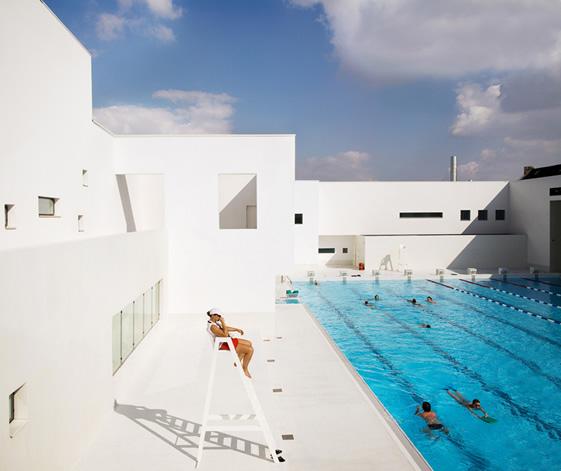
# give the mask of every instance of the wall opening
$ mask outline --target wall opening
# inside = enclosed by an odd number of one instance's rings
[[[301,213],[295,213],[295,221],[294,223],[299,225],[303,224],[303,214]]]
[[[549,272],[561,272],[561,201],[550,201],[550,263]]]
[[[5,204],[4,207],[4,225],[5,229],[11,230],[16,228],[15,217],[15,205],[13,204]]]
[[[219,201],[219,229],[257,229],[257,175],[253,174],[219,174],[218,179]]]
[[[25,383],[9,395],[9,432],[10,438],[13,438],[20,429],[26,424],[28,419],[27,400],[27,391]]]
[[[59,199],[58,198],[38,196],[38,210],[39,216],[44,217],[51,217],[56,216],[56,206]]]
[[[84,222],[84,216],[82,215],[78,215],[77,219],[78,223],[78,232],[83,232],[85,231]]]
[[[84,187],[88,187],[89,185],[88,170],[84,169],[82,169],[82,186]]]

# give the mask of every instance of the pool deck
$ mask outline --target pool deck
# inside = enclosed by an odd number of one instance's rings
[[[425,470],[430,468],[401,432],[373,395],[352,370],[303,305],[277,305],[276,313],[225,315],[230,324],[243,328],[256,347],[252,366],[253,382],[278,445],[287,461],[278,465],[281,470]],[[75,469],[79,471],[114,471],[132,468],[136,471],[163,469],[167,471],[191,469],[194,465],[209,370],[211,347],[205,328],[206,320],[198,314],[164,316],[115,376],[115,411],[109,412],[99,434]],[[232,435],[213,435],[206,444],[201,470],[235,469],[256,470],[276,468],[265,452],[263,435],[255,432],[232,432]],[[236,370],[226,354],[220,354],[213,413],[249,413],[250,409]],[[294,440],[282,440],[281,435],[292,434]]]

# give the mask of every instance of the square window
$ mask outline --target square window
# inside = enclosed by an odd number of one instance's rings
[[[506,214],[505,210],[501,209],[497,209],[495,212],[495,219],[498,220],[505,220],[505,216]]]
[[[15,206],[12,204],[5,204],[4,207],[4,223],[5,229],[14,229],[16,228],[15,223]]]
[[[219,206],[219,229],[257,229],[257,174],[218,174]]]
[[[58,198],[47,197],[43,197],[39,196],[38,199],[38,208],[39,216],[55,216],[56,214],[55,209],[56,211],[56,205]]]
[[[84,216],[82,215],[78,215],[78,219],[77,217],[78,223],[78,232],[83,232],[85,231],[84,224]]]
[[[343,254],[347,254],[348,252],[348,248],[342,248],[342,252]]]
[[[486,210],[479,210],[478,213],[478,220],[485,221],[488,219],[488,211]]]
[[[303,224],[303,214],[301,213],[295,213],[295,224]]]
[[[465,220],[469,221],[471,218],[471,211],[469,210],[461,210],[460,213],[460,219],[464,221]]]
[[[88,170],[84,169],[82,169],[82,185],[83,187],[87,187],[89,186]]]

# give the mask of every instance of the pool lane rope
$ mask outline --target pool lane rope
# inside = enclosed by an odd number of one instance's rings
[[[533,281],[531,282],[539,283],[547,285],[556,287],[561,288],[561,285],[559,284],[554,283],[542,280],[536,279],[522,278],[528,281]]]
[[[528,285],[521,284],[510,281],[504,280],[499,281],[502,283],[509,284],[520,287],[525,288],[529,290],[540,292],[550,295],[561,297],[561,293],[558,293],[547,290],[540,288],[533,287]],[[495,280],[493,281],[497,281],[499,280]]]
[[[541,304],[556,308],[561,310],[561,305],[556,305],[549,302],[544,301],[516,293],[498,288],[487,285],[482,284],[463,279],[460,279],[460,281],[474,285],[489,289],[498,292],[513,296]]]
[[[554,324],[561,325],[561,321],[526,310],[485,296],[469,291],[432,280],[428,279],[426,281],[451,289],[455,291],[459,292],[505,307],[528,315]]]

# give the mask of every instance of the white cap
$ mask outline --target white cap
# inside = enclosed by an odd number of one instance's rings
[[[208,312],[208,315],[211,316],[216,314],[217,315],[221,315],[221,311],[217,308],[213,307],[215,308],[211,308]]]

